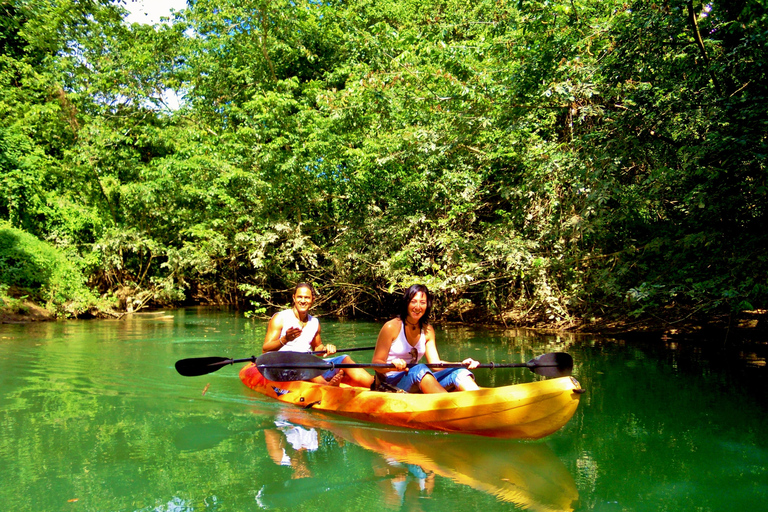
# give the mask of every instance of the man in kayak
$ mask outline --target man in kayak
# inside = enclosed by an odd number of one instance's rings
[[[298,352],[325,351],[328,356],[333,355],[336,351],[336,347],[331,344],[324,346],[321,339],[321,331],[319,320],[308,313],[314,302],[316,295],[312,284],[302,282],[296,285],[293,294],[293,308],[278,312],[270,319],[262,348],[263,352],[282,351]],[[373,382],[373,376],[361,368],[351,368],[344,370],[336,369],[330,370],[321,376],[316,377],[310,380],[317,383],[335,385],[342,383],[369,388]],[[342,363],[355,364],[349,356],[343,355],[324,360],[336,364]]]
[[[441,363],[436,347],[434,329],[428,322],[432,301],[426,286],[418,284],[412,286],[406,290],[401,301],[399,316],[385,323],[379,334],[372,362],[395,364],[396,371],[377,370],[376,380],[408,392],[443,393],[449,390],[469,391],[479,389],[470,370],[479,365],[478,361],[468,358],[461,362],[468,368],[452,368],[434,372],[426,364],[418,364],[410,369],[406,367],[407,363],[417,363],[425,355],[427,363]]]

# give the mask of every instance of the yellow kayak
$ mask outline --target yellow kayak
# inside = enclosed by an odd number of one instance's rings
[[[257,392],[286,403],[337,414],[358,420],[417,429],[436,430],[501,438],[538,439],[553,433],[563,427],[575,413],[583,389],[574,377],[563,377],[501,387],[442,394],[412,394],[379,392],[357,387],[321,385],[305,381],[275,382],[264,378],[253,363],[242,368],[239,375],[244,384]]]

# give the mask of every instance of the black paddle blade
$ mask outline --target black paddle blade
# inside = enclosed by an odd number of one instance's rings
[[[265,353],[256,360],[257,367],[264,377],[271,381],[282,382],[308,380],[321,375],[330,369],[332,365],[311,354],[305,353],[281,351]]]
[[[266,379],[276,382],[285,382],[310,380],[325,373],[330,367],[317,369],[274,368],[266,368],[260,367],[259,370]]]
[[[224,366],[231,363],[231,359],[220,357],[205,357],[201,358],[195,358],[183,359],[176,362],[175,367],[178,373],[184,376],[197,376],[204,375],[215,372]]]
[[[573,367],[573,358],[567,353],[558,352],[554,353],[548,353],[537,357],[526,363],[526,366],[535,373],[547,377],[556,377],[571,376]]]

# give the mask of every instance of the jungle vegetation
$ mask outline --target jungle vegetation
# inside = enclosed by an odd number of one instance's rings
[[[155,26],[125,23],[125,0],[0,0],[0,298],[27,294],[62,315],[86,315],[100,309],[199,303],[238,304],[257,314],[286,303],[293,283],[310,280],[320,289],[319,309],[327,314],[375,318],[387,313],[402,287],[424,281],[436,294],[436,317],[447,320],[566,325],[609,317],[660,317],[673,322],[694,314],[732,313],[766,307],[768,296],[768,188],[766,166],[768,123],[768,7],[764,0],[698,2],[679,0],[192,0],[169,21]]]

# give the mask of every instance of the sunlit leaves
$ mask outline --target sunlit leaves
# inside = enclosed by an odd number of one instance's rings
[[[591,1],[393,1],[319,2],[198,0],[169,26],[125,26],[114,3],[98,2],[25,3],[31,21],[7,25],[10,56],[2,56],[0,99],[4,199],[0,211],[6,217],[62,244],[80,244],[101,287],[127,286],[155,291],[157,300],[177,300],[184,294],[221,300],[264,302],[299,279],[335,286],[337,305],[371,300],[369,311],[385,309],[382,295],[418,280],[430,284],[451,316],[472,303],[485,313],[561,321],[586,307],[607,309],[632,298],[631,311],[646,312],[671,302],[754,303],[755,286],[730,287],[706,275],[714,271],[748,283],[752,269],[765,269],[765,236],[751,236],[764,221],[766,132],[763,9],[758,3],[706,4],[693,25],[686,5]],[[178,111],[161,102],[169,88],[185,96]],[[726,238],[733,233],[746,251],[731,248]]]

